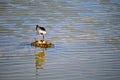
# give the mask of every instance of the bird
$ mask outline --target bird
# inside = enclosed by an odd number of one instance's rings
[[[39,35],[42,36],[42,40],[44,41],[44,36],[46,33],[46,29],[45,28],[38,25],[36,25],[36,30]],[[36,38],[35,36],[35,40],[36,42]]]

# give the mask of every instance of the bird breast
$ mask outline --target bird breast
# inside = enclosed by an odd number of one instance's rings
[[[46,33],[46,31],[38,30],[38,33],[41,35],[45,35]]]

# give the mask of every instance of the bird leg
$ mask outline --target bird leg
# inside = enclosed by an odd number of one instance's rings
[[[44,34],[43,36],[43,42],[44,40]]]
[[[36,39],[36,35],[34,38],[35,41],[38,41]]]

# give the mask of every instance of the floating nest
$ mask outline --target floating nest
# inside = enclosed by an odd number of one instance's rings
[[[32,42],[31,45],[36,47],[43,48],[49,48],[53,46],[53,44],[49,41],[44,40],[43,42],[43,40],[39,40],[39,41]]]

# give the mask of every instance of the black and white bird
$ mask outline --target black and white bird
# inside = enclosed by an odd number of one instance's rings
[[[44,36],[46,33],[46,32],[45,28],[38,25],[36,25],[36,30],[39,35],[42,36],[42,40],[44,41]],[[35,39],[36,41],[36,36]]]

